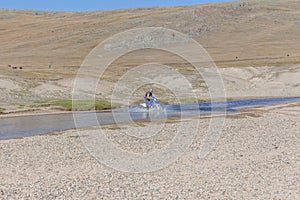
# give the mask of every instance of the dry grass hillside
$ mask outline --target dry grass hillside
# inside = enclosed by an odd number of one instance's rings
[[[283,63],[300,63],[300,57],[300,2],[295,0],[276,0],[272,1],[249,1],[180,7],[162,8],[158,7],[134,9],[127,9],[111,11],[101,11],[77,13],[67,12],[44,12],[38,11],[0,10],[0,66],[10,65],[39,66],[46,66],[50,63],[55,66],[79,66],[84,58],[98,43],[112,35],[131,28],[153,26],[171,28],[190,35],[205,47],[219,66],[241,65],[263,65]]]
[[[18,108],[27,108],[30,103],[47,99],[70,99],[73,81],[79,67],[90,51],[102,41],[113,35],[132,28],[147,27],[163,27],[173,29],[189,35],[200,43],[209,53],[219,67],[227,67],[227,71],[222,71],[226,88],[229,97],[246,96],[259,96],[268,88],[272,89],[272,96],[278,96],[278,94],[297,95],[299,68],[286,69],[280,68],[268,69],[248,68],[238,72],[231,67],[289,66],[300,63],[300,2],[296,0],[284,0],[252,1],[243,1],[179,7],[158,7],[87,12],[56,12],[13,10],[0,9],[0,105],[8,110]],[[100,84],[103,89],[97,93],[97,98],[103,99],[108,98],[113,88],[113,82],[129,67],[159,60],[160,63],[176,64],[181,73],[192,74],[189,79],[196,91],[205,98],[209,97],[205,88],[205,83],[193,75],[192,69],[179,58],[166,52],[151,50],[144,50],[131,53],[117,60],[106,74]],[[284,93],[280,90],[285,85],[293,87],[290,93]],[[292,73],[296,78],[291,80],[288,78]],[[11,68],[23,66],[23,70]],[[139,98],[144,91],[135,95]],[[160,96],[166,93],[163,89]],[[280,82],[274,84],[275,79]],[[47,68],[50,63],[52,68]],[[261,84],[269,81],[269,84]],[[13,104],[13,108],[9,108]]]

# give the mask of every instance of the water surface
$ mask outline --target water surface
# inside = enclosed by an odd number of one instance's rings
[[[73,113],[53,114],[30,116],[23,116],[0,119],[0,139],[9,139],[43,134],[58,131],[72,129],[78,127],[89,127],[98,125],[98,123],[101,125],[112,124],[118,122],[129,122],[131,119],[136,120],[141,120],[150,118],[174,117],[191,116],[214,113],[237,112],[242,108],[247,107],[252,107],[274,105],[295,102],[300,102],[300,97],[284,97],[280,98],[262,98],[244,99],[213,102],[205,102],[190,104],[179,104],[165,105],[161,111],[149,111],[141,107],[135,106],[127,108],[106,111],[102,111],[94,113],[90,112],[79,112],[75,113],[77,124],[75,125]],[[95,114],[97,120],[95,122]]]

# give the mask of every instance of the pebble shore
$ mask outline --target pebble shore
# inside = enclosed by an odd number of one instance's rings
[[[104,129],[109,139],[128,151],[145,153],[165,146],[174,136],[173,129],[181,123],[187,127],[187,133],[195,131],[194,125],[199,123],[200,127],[191,145],[177,161],[158,171],[145,173],[128,173],[115,170],[102,164],[90,154],[75,130],[66,131],[59,134],[47,135],[0,141],[0,199],[7,199],[292,199],[299,199],[300,195],[300,133],[300,113],[285,109],[277,109],[272,111],[234,116],[227,116],[221,137],[211,153],[203,159],[198,158],[198,152],[205,135],[210,119],[192,119],[177,123],[167,123],[162,131],[155,136],[144,139],[138,139],[126,134],[132,127]],[[89,130],[84,130],[88,137]]]

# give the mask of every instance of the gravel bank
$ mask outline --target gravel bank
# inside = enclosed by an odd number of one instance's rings
[[[87,150],[74,130],[67,131],[62,134],[31,137],[20,139],[0,141],[0,199],[197,199],[298,199],[300,195],[300,151],[299,144],[300,114],[292,108],[281,108],[271,111],[227,117],[221,138],[212,152],[203,161],[197,158],[198,153],[209,123],[209,119],[201,119],[199,124],[200,128],[193,142],[183,156],[167,167],[155,172],[136,174],[120,172],[99,163]],[[135,139],[125,134],[136,127],[109,128],[105,129],[105,134],[113,141],[124,148],[133,152],[148,152],[152,149],[160,149],[172,138],[173,130],[179,123],[167,123],[162,131],[152,137],[145,139]],[[182,122],[187,127],[186,132],[193,131],[200,120],[193,119]],[[92,130],[83,130],[86,135]]]

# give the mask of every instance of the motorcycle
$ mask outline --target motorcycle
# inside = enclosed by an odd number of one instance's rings
[[[156,99],[156,98],[152,100],[149,104],[143,103],[139,104],[144,108],[145,108],[149,110],[151,109],[152,110],[162,110],[162,108],[163,108],[161,103]]]

